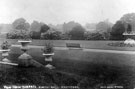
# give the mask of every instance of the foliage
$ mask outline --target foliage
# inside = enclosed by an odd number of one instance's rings
[[[133,26],[135,23],[135,13],[130,13],[123,15],[120,20],[116,22],[112,28],[111,35],[110,39],[113,40],[124,40],[125,38],[123,35],[123,33],[126,31],[130,31],[128,30],[132,31],[133,30],[134,32],[134,26]]]
[[[96,26],[96,31],[105,32],[109,30],[112,26],[112,23],[110,23],[106,21],[102,22],[99,22]]]
[[[59,31],[57,31],[53,29],[49,29],[47,32],[41,33],[41,39],[52,40],[60,40],[61,38],[61,34],[63,34]]]
[[[115,25],[114,23],[114,27],[113,25],[111,33],[111,38],[109,39],[114,40],[121,40],[125,39],[123,35],[124,31],[125,33],[125,28],[123,23],[121,22],[123,21],[117,21]]]
[[[64,23],[62,27],[63,27],[63,32],[65,33],[70,32],[73,28],[77,26],[82,26],[78,23],[73,21],[71,21],[67,23]]]
[[[54,52],[53,43],[52,45],[49,41],[48,43],[46,43],[43,49],[41,49],[44,53],[48,54],[49,53],[53,53]]]
[[[102,36],[104,35],[98,32],[92,33],[88,32],[86,33],[85,34],[85,40],[105,40],[104,36]]]
[[[41,26],[42,24],[37,21],[33,21],[31,25],[30,30],[30,31],[34,32],[32,31],[36,32],[40,32],[41,28]]]
[[[20,19],[16,19],[12,24],[15,29],[20,30],[27,30],[25,31],[29,30],[30,26],[30,24],[26,22],[27,21],[23,18],[18,18]]]
[[[18,30],[14,31],[10,33],[7,34],[7,38],[10,39],[26,39],[24,40],[28,39],[31,39],[31,36],[29,32],[24,30],[19,31],[21,30]]]
[[[61,40],[70,40],[71,38],[72,37],[68,34],[70,33],[63,33],[61,36]]]
[[[115,43],[111,43],[107,44],[110,46],[119,47],[135,47],[135,44],[126,44],[123,42],[116,42]]]
[[[9,49],[9,48],[11,45],[6,41],[4,41],[1,45],[1,49]]]
[[[40,32],[32,31],[29,33],[31,34],[31,38],[34,39],[40,39]]]
[[[135,24],[135,13],[126,13],[128,14],[124,14],[121,18],[120,21],[132,24]],[[133,30],[134,30],[134,29],[133,28]]]
[[[104,40],[110,40],[110,32],[112,31],[108,30],[106,32],[102,32],[102,34],[104,38]],[[107,28],[110,29],[112,28]]]
[[[44,24],[41,26],[40,33],[44,33],[48,31],[50,28],[48,25]]]
[[[77,26],[73,28],[69,33],[70,37],[71,35],[71,40],[84,40],[84,35],[85,29],[81,26]]]

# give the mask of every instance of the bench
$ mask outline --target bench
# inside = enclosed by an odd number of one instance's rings
[[[82,48],[80,44],[78,43],[66,43],[66,47],[68,47],[70,49],[81,49]]]

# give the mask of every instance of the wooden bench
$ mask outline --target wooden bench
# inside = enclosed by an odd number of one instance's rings
[[[80,49],[82,48],[80,44],[78,43],[66,43],[66,47],[67,47],[71,49],[75,48]]]

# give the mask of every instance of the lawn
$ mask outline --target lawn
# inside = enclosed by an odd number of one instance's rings
[[[100,65],[91,64],[91,68],[89,65],[89,70],[92,70],[88,73],[85,71],[84,71],[79,74],[80,73],[70,73],[62,71],[56,69],[52,70],[44,69],[46,68],[42,68],[28,67],[30,68],[15,67],[7,65],[0,65],[1,69],[0,70],[0,83],[1,87],[5,86],[6,85],[34,85],[38,87],[41,86],[46,86],[51,87],[51,86],[55,87],[60,87],[58,88],[59,89],[65,89],[63,88],[59,88],[63,86],[75,86],[80,88],[81,89],[98,89],[103,86],[121,86],[125,88],[123,89],[133,89],[134,86],[135,88],[135,69],[131,67],[126,67],[122,68],[113,66],[103,65],[102,64]],[[51,88],[44,88],[47,89],[53,89]],[[69,89],[74,89],[72,88],[66,88]]]
[[[112,50],[116,50],[127,51],[125,50],[130,51],[135,51],[135,47],[123,47],[109,46],[108,44],[112,43],[116,43],[120,41],[90,41],[80,40],[82,41],[78,40],[32,40],[32,44],[31,42],[30,45],[43,46],[44,46],[46,42],[50,42],[53,43],[54,47],[66,47],[66,43],[76,43],[80,44],[82,48],[91,49],[97,49]],[[8,41],[12,44],[16,44],[20,45],[20,43],[16,42],[19,40],[15,39],[7,39],[7,41]],[[3,40],[5,39],[0,39]],[[120,42],[122,42],[121,40]]]
[[[9,66],[0,67],[2,68],[0,71],[1,76],[0,77],[0,84],[5,85],[26,85],[31,84],[29,85],[44,86],[55,86],[59,87],[64,86],[76,86],[80,88],[81,89],[98,89],[103,86],[121,86],[125,88],[123,89],[133,89],[134,86],[135,88],[135,68],[132,66],[115,66],[106,64],[98,63],[91,63],[82,61],[68,60],[67,58],[67,61],[62,61],[62,59],[55,59],[53,63],[52,64],[57,68],[53,70],[48,70],[44,68],[36,68],[32,67],[28,68],[17,67],[7,68],[6,69],[4,68]],[[17,62],[17,60],[16,58],[20,55],[16,54],[10,54],[11,60],[14,60],[12,61]],[[39,58],[35,56],[34,57],[35,60],[40,60],[39,62],[43,63],[44,66],[45,62],[42,57]],[[67,89],[71,89],[73,88],[69,88]],[[99,59],[94,59],[97,60]]]
[[[69,75],[64,73],[53,71],[43,68],[39,68],[31,67],[27,68],[19,67],[15,67],[7,65],[5,65],[1,64],[0,67],[1,65],[0,74],[0,83],[1,87],[5,85],[27,85],[44,86],[49,86],[47,87],[54,86],[58,86],[56,87],[65,86],[77,86],[80,80],[81,79],[83,79],[79,76],[80,77],[73,75]]]
[[[55,50],[55,55],[52,64],[57,68],[53,70],[48,70],[44,68],[36,68],[32,67],[28,68],[15,67],[7,68],[5,68],[9,66],[1,65],[0,76],[0,84],[3,85],[13,85],[11,84],[23,85],[28,84],[33,85],[56,86],[60,88],[60,86],[76,86],[80,88],[81,89],[98,89],[105,86],[110,86],[114,87],[117,86],[124,87],[124,89],[133,89],[135,86],[135,66],[134,68],[135,60],[134,62],[135,55],[133,54],[124,54],[112,53],[94,52],[90,52],[82,50],[76,50],[70,49],[72,50]],[[103,42],[103,41],[98,42],[94,41],[55,41],[55,46],[60,45],[58,46],[64,47],[65,43],[68,42],[80,42],[85,48],[100,49],[111,50],[109,49],[116,50],[134,50],[134,48],[130,47],[131,48],[127,47],[126,48],[122,47],[112,47],[107,45],[108,41]],[[32,55],[33,59],[43,64],[44,65],[46,64],[42,55],[41,49],[37,48],[33,48],[28,51],[29,54]],[[11,50],[10,56],[9,58],[14,62],[18,62],[17,59],[20,54],[21,54],[21,50],[18,48],[14,48],[12,49]],[[38,42],[37,40],[35,43],[31,43],[31,45],[36,45]],[[45,41],[41,42],[41,41],[38,43],[44,43]],[[73,88],[68,88],[71,89]]]

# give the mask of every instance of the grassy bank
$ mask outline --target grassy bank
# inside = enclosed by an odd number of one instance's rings
[[[0,65],[1,66],[0,73],[0,83],[1,87],[5,85],[27,85],[44,86],[49,86],[47,87],[53,86],[57,87],[66,86],[76,86],[80,88],[81,89],[90,89],[90,88],[94,89],[98,89],[102,86],[110,86],[108,85],[115,86],[123,86],[124,88],[125,89],[130,89],[134,87],[135,87],[135,83],[134,85],[135,79],[135,69],[133,68],[126,68],[128,67],[122,68],[118,68],[113,66],[99,65],[91,65],[93,66],[88,69],[92,71],[88,74],[86,73],[88,72],[84,72],[81,74],[74,74],[58,70],[53,70],[53,71],[45,69],[46,68],[37,68],[31,67],[27,68],[17,67],[13,67],[5,65]],[[53,89],[51,88],[46,88],[49,89]],[[66,88],[69,89],[73,89],[71,88]]]
[[[32,84],[36,85],[57,86],[77,86],[81,88],[79,89],[90,89],[90,88],[94,89],[98,89],[103,86],[122,86],[126,89],[130,89],[134,87],[135,87],[135,68],[130,66],[116,66],[99,63],[91,63],[75,61],[67,60],[68,61],[63,61],[59,59],[59,62],[56,58],[52,64],[57,68],[52,71],[41,68],[25,68],[15,67],[3,70],[4,67],[0,67],[3,69],[0,71],[1,75],[0,79],[1,79],[0,83],[4,85],[6,84],[10,85],[9,84],[21,85],[28,84],[32,85]],[[46,64],[44,60],[44,59],[38,57],[34,57],[35,60],[40,60],[39,62],[45,65]],[[14,60],[12,61],[17,62],[17,57],[20,55],[15,54],[13,55],[12,53],[11,60]],[[71,89],[73,88],[68,88]]]

